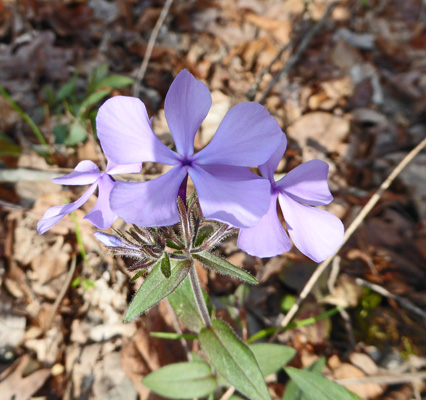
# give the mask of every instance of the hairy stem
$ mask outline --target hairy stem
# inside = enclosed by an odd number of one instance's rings
[[[191,268],[189,273],[191,284],[195,297],[200,313],[206,327],[211,327],[211,321],[209,315],[199,282],[197,274],[194,263],[192,260]]]

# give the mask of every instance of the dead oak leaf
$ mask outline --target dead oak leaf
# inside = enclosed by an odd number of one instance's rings
[[[29,359],[29,355],[25,355],[19,359],[0,375],[0,392],[3,399],[7,400],[11,399],[18,400],[27,400],[39,390],[44,384],[50,375],[50,369],[41,369],[34,372],[29,375],[24,377],[23,374],[27,366]]]

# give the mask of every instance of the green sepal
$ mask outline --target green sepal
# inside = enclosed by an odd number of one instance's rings
[[[146,273],[146,270],[142,270],[138,271],[131,279],[131,282],[135,281],[137,279],[145,273]]]
[[[163,273],[164,277],[169,278],[171,274],[171,266],[169,257],[167,252],[165,252],[160,262],[161,266],[161,272]]]
[[[263,400],[269,400],[271,399],[261,371],[255,357],[247,345],[240,340],[226,323],[220,320],[212,320],[212,327],[207,327],[202,329],[199,335],[199,341],[202,349],[207,358],[218,372],[232,385],[239,391],[250,399]]]
[[[257,280],[251,275],[240,268],[237,267],[225,260],[207,251],[201,251],[203,252],[193,254],[194,259],[200,262],[203,266],[216,272],[220,274],[231,276],[251,284],[258,284]]]
[[[191,267],[191,262],[188,260],[184,260],[179,262],[173,267],[169,278],[165,278],[161,270],[161,261],[157,264],[147,277],[132,300],[124,318],[124,322],[128,322],[140,315],[156,304],[165,297],[172,293],[186,277]]]
[[[194,248],[196,248],[200,247],[205,240],[209,237],[211,236],[214,231],[214,230],[213,226],[209,225],[204,225],[199,228],[196,239],[194,244]]]

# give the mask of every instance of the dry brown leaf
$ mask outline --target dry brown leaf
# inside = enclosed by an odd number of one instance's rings
[[[279,20],[258,15],[253,13],[246,14],[246,20],[251,23],[260,28],[272,34],[275,39],[284,45],[288,43],[290,39],[293,25],[292,21]]]
[[[344,142],[349,133],[350,125],[347,119],[324,112],[312,112],[304,115],[300,118],[288,128],[287,132],[290,137],[297,142],[302,149],[303,157],[303,161],[308,161],[307,158],[309,153],[308,146],[316,151],[312,154],[312,158],[318,158],[317,153],[329,153],[334,152],[343,155],[347,146]]]
[[[20,358],[0,375],[0,389],[1,397],[5,399],[23,400],[27,400],[37,392],[44,384],[50,375],[50,369],[40,369],[23,378],[23,374],[30,358],[27,354]]]
[[[346,388],[359,396],[363,399],[371,399],[375,398],[383,393],[385,389],[382,385],[372,383],[367,384],[347,385]],[[346,363],[342,363],[341,365],[336,368],[333,372],[334,379],[346,379],[361,378],[366,376],[365,373],[358,368],[350,364]]]

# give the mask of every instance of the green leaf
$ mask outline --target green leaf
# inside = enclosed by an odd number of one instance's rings
[[[248,273],[225,260],[207,251],[203,251],[192,255],[197,260],[204,266],[209,269],[213,270],[218,273],[231,276],[239,279],[248,283],[257,284],[257,280]]]
[[[194,361],[192,362],[184,362],[173,364],[163,367],[148,375],[143,379],[142,383],[153,391],[162,396],[172,399],[192,399],[198,397],[204,397],[215,391],[217,384],[215,377],[212,373],[211,368],[206,362]]]
[[[351,392],[344,387],[321,376],[321,375],[306,370],[302,370],[290,367],[286,367],[285,370],[292,380],[300,389],[308,400],[361,400],[361,398],[352,392]]]
[[[56,94],[56,101],[59,102],[70,97],[75,92],[76,86],[76,81],[77,80],[73,79],[72,80],[66,83],[60,87]]]
[[[204,325],[204,323],[200,315],[200,312],[197,305],[189,277],[187,277],[177,289],[173,293],[169,295],[168,299],[177,316],[186,327],[191,330],[198,333]]]
[[[109,95],[111,91],[111,89],[102,89],[104,90],[99,90],[94,92],[84,99],[82,103],[80,105],[78,112],[78,117],[83,117],[90,109],[92,107],[97,103]]]
[[[198,335],[194,334],[182,334],[171,332],[150,332],[150,336],[166,340],[178,340],[183,339],[190,340],[194,340],[198,338]]]
[[[282,400],[309,400],[303,393],[299,388],[294,381],[290,380],[288,383]],[[324,367],[326,363],[326,359],[324,357],[320,357],[318,360],[305,369],[308,371],[321,375]]]
[[[249,347],[239,340],[232,330],[227,324],[220,320],[214,320],[211,327],[203,328],[199,335],[200,346],[208,359],[219,373],[232,385],[239,391],[250,399],[263,400],[263,399],[270,400],[271,399],[261,371],[254,356]]]
[[[186,277],[191,267],[191,263],[188,259],[183,261],[179,262],[173,267],[169,278],[165,278],[161,270],[161,262],[158,263],[147,277],[134,297],[126,313],[124,322],[128,322],[145,312],[148,309],[156,304],[165,297],[172,293]]]
[[[95,89],[95,87],[97,83],[98,82],[106,77],[109,71],[109,67],[107,63],[104,63],[97,67],[93,70],[92,71],[89,76],[87,89],[86,91],[86,95],[88,95],[92,93]]]
[[[20,116],[30,127],[40,143],[44,148],[49,155],[51,152],[46,140],[43,135],[43,134],[35,123],[28,114],[27,114],[19,107],[17,103],[15,103],[9,94],[4,88],[0,86],[0,93],[9,104]]]
[[[170,260],[168,254],[165,252],[161,260],[161,272],[163,273],[164,277],[169,278],[171,274],[171,269]]]
[[[0,134],[0,156],[6,156],[19,157],[21,153],[21,147],[17,145],[12,142],[6,135]]]
[[[276,344],[262,343],[254,344],[249,346],[255,357],[258,363],[264,377],[274,373],[281,369],[281,367],[289,362],[296,354],[296,350],[290,347],[282,345]]]
[[[95,88],[96,89],[104,87],[108,87],[114,89],[119,89],[133,84],[134,83],[134,79],[128,77],[123,75],[113,74],[102,79],[98,82],[96,83]]]
[[[82,142],[87,138],[87,132],[85,128],[80,121],[74,121],[71,125],[66,137],[64,141],[64,144],[72,146]]]

